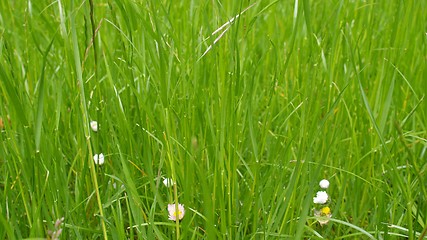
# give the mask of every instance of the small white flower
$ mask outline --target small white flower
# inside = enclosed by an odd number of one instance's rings
[[[317,196],[313,198],[313,202],[316,204],[325,204],[328,200],[328,194],[324,191],[318,191],[316,195]]]
[[[93,161],[94,159],[95,164],[102,165],[104,162],[104,156],[101,152],[101,154],[97,155],[99,154],[95,154],[93,157]]]
[[[327,189],[329,186],[329,181],[325,179],[324,179],[319,182],[319,186],[323,189]]]
[[[176,212],[176,204],[168,204],[169,220],[175,221],[180,220],[184,217],[185,213],[184,205],[180,204],[178,204],[178,212]]]
[[[164,178],[163,183],[166,187],[172,187],[174,184],[173,180],[169,178]]]
[[[90,124],[91,129],[95,132],[99,131],[98,130],[98,125],[97,121],[91,121]]]
[[[317,220],[320,224],[322,226],[328,223],[332,216],[331,209],[328,207],[324,207],[319,210],[314,209],[314,216],[315,216]]]

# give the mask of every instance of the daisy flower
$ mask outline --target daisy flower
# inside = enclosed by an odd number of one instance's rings
[[[185,213],[184,205],[180,204],[179,203],[177,207],[176,208],[176,204],[168,204],[169,220],[175,221],[180,220],[184,217]],[[178,211],[178,212],[176,211],[177,209]]]
[[[314,213],[314,214],[317,219],[317,221],[321,224],[319,225],[323,225],[327,224],[332,216],[331,209],[328,207],[324,207],[319,210],[315,210]]]

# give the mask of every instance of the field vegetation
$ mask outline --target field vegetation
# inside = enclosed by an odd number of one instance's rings
[[[48,1],[1,0],[0,8],[0,239],[427,239],[427,109],[426,104],[427,72],[427,1],[417,0],[301,0],[177,1],[155,0],[66,0]],[[326,190],[318,184],[323,178],[330,183]]]

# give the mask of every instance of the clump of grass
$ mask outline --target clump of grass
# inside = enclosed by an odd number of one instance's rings
[[[380,239],[396,238],[426,239],[426,119],[425,100],[427,5],[422,1],[338,1],[334,2],[298,1],[231,1],[141,2],[123,1],[50,2],[42,1],[0,1],[0,191],[0,239],[55,237],[67,239],[103,238],[122,239],[230,239],[275,238],[303,239],[308,238],[349,239],[359,238]],[[318,189],[318,180],[324,178],[334,183],[328,189],[334,196],[327,201],[334,213],[326,225],[313,224],[313,199]],[[67,222],[55,228],[56,235],[47,233],[58,216],[64,216]],[[323,205],[320,213],[329,215]]]

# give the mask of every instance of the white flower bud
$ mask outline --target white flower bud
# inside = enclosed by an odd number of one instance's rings
[[[325,179],[324,179],[319,182],[319,186],[323,189],[327,189],[329,186],[329,181]]]
[[[98,125],[97,121],[91,121],[90,124],[91,129],[95,132],[99,131],[98,130]]]

